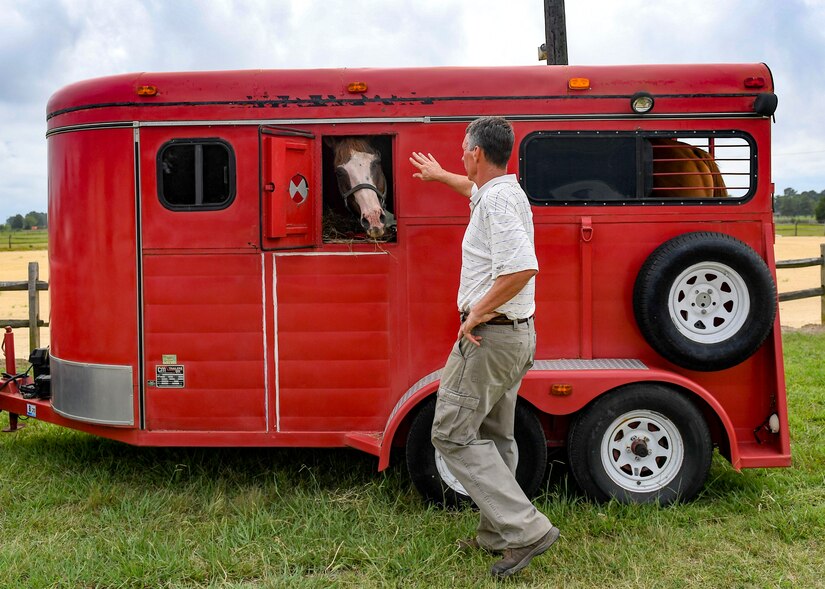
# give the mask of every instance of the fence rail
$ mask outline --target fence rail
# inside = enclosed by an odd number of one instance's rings
[[[25,328],[36,327],[29,330],[29,340],[30,350],[40,347],[40,327],[49,327],[49,323],[40,318],[39,292],[48,290],[49,286],[47,282],[39,280],[39,264],[31,261],[28,266],[28,281],[0,282],[0,291],[28,291],[28,301],[29,319],[25,320],[13,319],[0,319],[0,326],[9,326],[15,328]],[[776,261],[776,269],[790,269],[817,266],[821,267],[821,278],[819,287],[782,293],[778,294],[778,300],[782,302],[815,297],[821,297],[821,324],[825,325],[825,244],[820,244],[821,254],[819,258],[808,258],[792,260]]]
[[[28,291],[28,306],[29,320],[5,319],[0,319],[0,326],[9,326],[15,328],[29,328],[29,341],[30,351],[40,347],[40,327],[45,327],[50,324],[40,319],[39,291],[47,291],[49,286],[47,282],[39,280],[39,264],[35,262],[28,262],[28,280],[17,282],[0,282],[0,291]]]
[[[820,287],[794,291],[783,293],[779,293],[778,298],[780,302],[796,300],[814,297],[821,297],[821,312],[820,323],[825,325],[825,244],[820,244],[820,250],[821,254],[819,258],[810,258],[780,261],[775,262],[777,269],[786,269],[821,266]]]

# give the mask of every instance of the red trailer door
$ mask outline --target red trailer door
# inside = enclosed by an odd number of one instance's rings
[[[276,127],[260,127],[261,155],[261,240],[263,249],[279,249],[309,247],[317,243],[318,233],[314,223],[317,187],[313,173],[314,135],[305,131]]]
[[[154,431],[257,432],[267,431],[264,353],[262,274],[263,261],[258,242],[258,208],[257,132],[255,128],[206,126],[154,127],[140,129],[140,213],[142,242],[141,271],[142,278],[145,429]]]

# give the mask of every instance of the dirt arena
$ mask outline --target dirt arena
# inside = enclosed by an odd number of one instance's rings
[[[22,251],[20,252],[0,252],[0,281],[26,281],[28,274],[28,263],[34,261],[39,263],[40,280],[49,280],[47,251]],[[780,303],[780,315],[782,325],[791,328],[799,328],[809,325],[820,325],[821,303],[818,297]],[[815,237],[787,237],[777,236],[775,250],[777,260],[783,260],[820,257],[820,243],[825,243],[825,236]],[[819,286],[821,268],[815,267],[779,270],[777,274],[779,292],[786,292]],[[24,319],[28,318],[27,294],[24,290],[19,292],[0,292],[0,319]],[[28,329],[14,329],[18,350],[27,349]],[[41,318],[49,318],[49,300],[47,292],[40,292]],[[41,346],[47,346],[49,342],[49,329],[44,327],[41,331]]]

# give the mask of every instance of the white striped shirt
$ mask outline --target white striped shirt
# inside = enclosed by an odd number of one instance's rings
[[[471,215],[462,244],[462,266],[457,303],[460,312],[467,313],[491,288],[495,279],[500,276],[530,269],[539,270],[535,253],[532,214],[529,202],[515,175],[511,174],[494,178],[475,191],[470,200]],[[535,310],[535,278],[531,278],[525,287],[509,301],[495,310],[513,320],[532,316]]]

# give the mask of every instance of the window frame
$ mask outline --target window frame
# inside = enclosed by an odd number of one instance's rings
[[[551,206],[612,206],[616,207],[662,205],[663,206],[706,205],[717,205],[722,206],[741,205],[752,199],[758,191],[758,152],[756,140],[747,132],[739,130],[614,130],[607,131],[599,130],[576,131],[567,130],[539,130],[528,133],[519,143],[519,178],[531,205],[540,207]],[[546,200],[533,198],[527,188],[526,165],[526,151],[531,142],[548,136],[559,137],[617,137],[689,139],[693,137],[700,138],[736,138],[743,139],[750,149],[750,158],[748,174],[749,190],[743,196],[731,197],[642,198],[632,197],[621,199],[581,200]],[[637,176],[642,172],[637,160]],[[639,150],[638,144],[636,151],[638,158]]]
[[[237,193],[236,164],[235,153],[230,142],[218,137],[176,138],[166,142],[159,148],[156,157],[157,193],[160,202],[164,208],[174,211],[188,211],[192,212],[203,211],[213,211],[227,209],[234,201]],[[171,147],[186,145],[219,145],[225,148],[228,156],[228,194],[226,199],[219,203],[195,204],[178,204],[170,202],[165,196],[163,186],[163,171],[162,166],[164,153]],[[201,162],[201,174],[203,174],[203,167]],[[204,182],[200,181],[201,188]],[[196,162],[196,174],[197,172],[197,160]],[[196,190],[198,185],[196,180]]]

